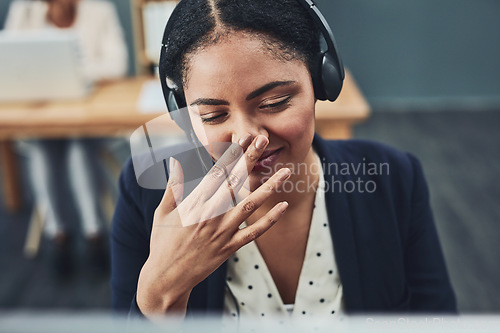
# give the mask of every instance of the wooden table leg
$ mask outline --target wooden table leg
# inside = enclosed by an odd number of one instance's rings
[[[38,253],[40,247],[41,239],[43,233],[43,229],[46,217],[46,213],[44,209],[38,203],[34,203],[33,210],[28,228],[28,229],[24,246],[24,254],[28,259],[32,259],[36,257]]]
[[[7,209],[11,212],[17,212],[21,207],[21,194],[19,178],[19,173],[17,157],[14,152],[13,142],[6,140],[0,140],[0,160],[2,173],[1,177],[3,185],[4,197],[4,202]]]

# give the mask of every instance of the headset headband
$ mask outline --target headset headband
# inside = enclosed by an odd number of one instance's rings
[[[337,50],[338,50],[334,36],[332,31],[327,21],[319,9],[316,5],[312,0],[297,0],[307,11],[316,24],[316,26],[321,32],[326,42],[327,46],[327,50],[324,50],[325,54],[327,52],[333,55],[338,65],[342,79],[345,79],[345,74],[343,64],[340,56]]]

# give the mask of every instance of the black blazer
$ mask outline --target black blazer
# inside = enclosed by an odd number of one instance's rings
[[[359,140],[337,141],[327,141],[315,135],[313,145],[322,162],[327,186],[325,196],[330,228],[337,264],[343,287],[345,309],[349,313],[425,312],[429,313],[442,312],[453,313],[457,312],[455,297],[448,275],[430,207],[428,190],[420,164],[415,157],[378,143]],[[116,208],[112,224],[111,240],[112,260],[112,305],[115,310],[140,313],[134,300],[139,272],[149,253],[149,245],[154,211],[161,199],[164,191],[143,189],[138,184],[130,160],[122,172],[119,183],[121,193]],[[221,313],[224,301],[226,264],[223,264],[212,274],[192,290],[188,305],[188,312],[207,313]]]

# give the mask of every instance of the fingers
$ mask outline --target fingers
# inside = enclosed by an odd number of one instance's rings
[[[287,168],[282,168],[256,190],[252,193],[244,200],[237,205],[231,212],[234,216],[232,222],[236,228],[259,208],[291,175],[291,170]],[[285,201],[277,204],[272,209],[250,226],[244,228],[237,231],[233,239],[237,248],[239,248],[258,238],[278,221],[284,213],[288,207],[288,203]]]
[[[254,166],[264,151],[269,141],[266,137],[261,135],[256,137],[246,150],[242,158],[241,157],[230,171],[229,169],[226,178],[226,182],[225,186],[219,186],[218,190],[213,195],[215,202],[226,201],[229,199],[235,200],[235,194],[239,192],[248,177]]]
[[[233,170],[228,177],[228,182],[232,189],[237,193],[241,187],[248,176],[252,171],[255,165],[258,161],[265,149],[269,143],[269,140],[264,135],[258,135],[251,143],[249,137],[242,139],[240,143],[243,149],[245,149],[244,160],[242,157],[235,166]],[[237,183],[236,184],[235,180],[242,180]]]
[[[210,170],[193,192],[192,195],[198,199],[206,200],[212,196],[227,178],[228,174],[233,168],[243,153],[242,148],[237,144],[232,143],[229,147]]]
[[[217,192],[220,187],[224,188],[223,195],[228,195],[227,186],[221,186],[227,180],[234,191],[237,192],[247,178],[249,173],[264,151],[269,141],[265,136],[259,134],[248,147],[243,154],[243,149],[247,148],[238,144],[233,144],[226,150],[222,156],[216,163],[198,186],[196,191],[201,191],[197,197],[201,198],[206,200],[211,197]],[[246,145],[245,140],[241,142]]]
[[[252,214],[267,200],[274,194],[281,184],[289,178],[291,174],[290,168],[282,168],[256,190],[243,200],[231,210],[229,214],[231,215],[229,220],[233,227],[237,227]]]
[[[258,220],[253,224],[237,231],[234,237],[235,246],[239,248],[253,241],[259,237],[276,223],[281,217],[284,213],[288,207],[288,203],[285,201],[280,203],[279,203],[271,209],[268,213]]]
[[[259,159],[267,146],[269,142],[265,136],[259,136],[255,138],[255,139],[245,152],[244,156],[245,158],[240,159],[228,177],[228,185],[234,193],[238,193]]]
[[[183,189],[184,177],[182,168],[179,162],[174,158],[170,156],[169,163],[169,168],[170,172],[168,181],[167,186],[161,201],[157,209],[157,211],[163,214],[167,214],[173,211],[178,205],[182,201],[183,193]]]
[[[191,218],[182,221],[182,225],[189,225],[201,222],[224,214],[230,210],[236,204],[235,193],[239,191],[248,177],[248,170],[251,170],[265,149],[269,141],[265,136],[259,135],[251,143],[251,137],[246,140],[242,140],[243,147],[238,144],[232,144],[224,153],[192,193],[180,204],[179,200],[177,201],[179,213],[183,216],[188,216]],[[176,206],[174,205],[169,193],[166,192],[165,206],[167,210],[173,210]],[[175,194],[174,188],[179,184],[172,185],[172,195]],[[173,177],[176,184],[177,182],[177,177]],[[243,148],[247,148],[244,154]],[[197,211],[196,215],[193,210]]]
[[[265,149],[269,143],[269,139],[262,135],[258,135],[254,140],[248,148],[245,153],[245,157],[247,169],[247,173],[250,173],[261,156]]]

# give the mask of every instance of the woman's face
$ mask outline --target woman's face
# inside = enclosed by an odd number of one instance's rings
[[[280,59],[264,46],[262,42],[243,33],[234,33],[215,44],[190,55],[188,65],[189,71],[184,89],[190,117],[195,133],[202,144],[207,145],[220,142],[236,142],[249,135],[254,137],[260,134],[268,137],[269,143],[261,158],[249,175],[250,189],[254,190],[281,167],[293,165],[303,162],[312,154],[312,142],[314,134],[314,110],[315,100],[310,73],[305,63],[299,60],[286,60]],[[216,159],[220,156],[212,156]]]

